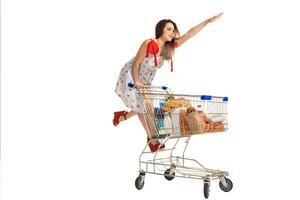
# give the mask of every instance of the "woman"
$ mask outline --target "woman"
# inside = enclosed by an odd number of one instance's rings
[[[135,57],[125,64],[120,73],[115,91],[127,107],[131,109],[131,111],[122,111],[114,112],[113,124],[116,126],[122,121],[126,120],[137,114],[148,135],[148,143],[151,151],[154,152],[165,147],[156,140],[150,139],[153,133],[148,131],[144,115],[145,111],[142,107],[140,102],[140,98],[133,89],[128,87],[128,83],[134,83],[134,86],[138,89],[142,88],[146,85],[151,85],[157,69],[161,67],[165,60],[171,61],[171,72],[173,69],[172,57],[174,53],[174,49],[179,47],[205,27],[208,24],[218,19],[223,13],[221,13],[204,21],[191,29],[186,33],[180,37],[176,23],[169,19],[165,19],[158,22],[155,29],[155,39],[146,39],[141,45]]]

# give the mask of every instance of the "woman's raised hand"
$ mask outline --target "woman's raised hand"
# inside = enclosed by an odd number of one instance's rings
[[[219,14],[212,17],[206,20],[209,22],[212,22],[216,20],[222,16],[223,14],[223,12],[219,13]]]

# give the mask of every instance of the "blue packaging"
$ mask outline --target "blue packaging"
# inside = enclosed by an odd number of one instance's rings
[[[155,119],[157,128],[159,129],[163,129],[164,127],[164,114],[162,109],[157,107],[155,107],[154,110]]]

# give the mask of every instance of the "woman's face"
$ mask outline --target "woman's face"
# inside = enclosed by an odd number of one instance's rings
[[[175,36],[174,29],[174,25],[172,23],[168,22],[165,26],[164,28],[164,32],[163,33],[162,38],[167,41],[171,41],[174,37]]]

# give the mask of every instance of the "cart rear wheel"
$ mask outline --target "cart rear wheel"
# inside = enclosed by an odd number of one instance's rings
[[[174,179],[175,177],[175,172],[174,172],[171,174],[170,175],[171,169],[167,169],[164,174],[164,177],[168,180],[170,181]]]
[[[135,181],[135,187],[139,190],[140,190],[144,187],[144,183],[143,178],[142,176],[138,176]]]
[[[221,181],[219,182],[219,186],[222,191],[227,192],[228,192],[232,189],[233,185],[232,181],[230,179],[226,178],[225,179],[227,185],[225,187]]]
[[[210,187],[210,182],[208,181],[204,181],[204,197],[207,198],[209,197]]]

